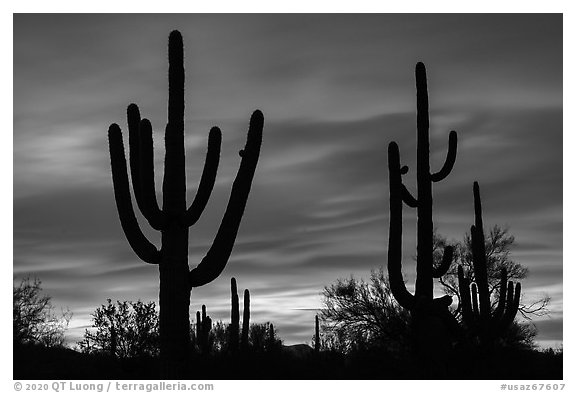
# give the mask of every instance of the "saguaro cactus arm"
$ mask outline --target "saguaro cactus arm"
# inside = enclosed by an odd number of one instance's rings
[[[395,142],[391,142],[388,147],[388,158],[390,193],[390,223],[389,236],[388,259],[388,271],[391,288],[392,293],[401,306],[409,310],[413,309],[415,305],[415,301],[414,297],[406,288],[402,273],[402,178],[401,180],[402,172],[407,173],[401,169],[400,164],[399,150],[398,146]]]
[[[140,158],[139,130],[141,118],[139,110],[136,104],[130,104],[127,109],[128,137],[130,170],[134,192],[134,194],[137,204],[141,211],[143,211],[142,189],[140,186]]]
[[[479,318],[481,317],[480,312],[480,310],[478,304],[478,293],[477,286],[476,282],[471,284],[472,298],[472,302],[473,312],[475,316]]]
[[[402,189],[401,193],[402,201],[408,206],[412,208],[417,208],[418,206],[418,201],[412,195],[408,190],[404,184],[402,184]]]
[[[140,121],[139,132],[139,171],[134,171],[139,173],[141,194],[139,207],[145,217],[148,221],[152,228],[159,230],[163,229],[165,225],[165,218],[163,213],[159,208],[157,203],[154,176],[154,159],[153,148],[152,127],[149,120],[145,119]],[[136,183],[133,188],[136,190]]]
[[[433,277],[438,278],[442,277],[449,269],[453,259],[453,254],[454,250],[452,246],[446,246],[444,250],[443,258],[440,264],[433,268]]]
[[[507,290],[507,271],[504,267],[501,271],[501,276],[499,292],[499,297],[496,309],[494,313],[494,318],[499,319],[503,317],[506,306],[506,302],[507,298],[505,295]]]
[[[458,278],[460,298],[460,305],[462,312],[462,316],[464,321],[467,325],[471,325],[473,322],[473,318],[474,316],[472,308],[472,301],[470,291],[470,284],[469,279],[465,277],[463,269],[460,264],[458,267]]]
[[[115,198],[121,224],[124,232],[130,245],[139,258],[148,263],[157,265],[160,261],[160,253],[156,248],[143,234],[139,226],[134,212],[130,194],[128,175],[121,129],[117,124],[112,124],[109,129],[108,133],[114,191]]]
[[[431,182],[438,182],[442,180],[448,176],[452,170],[456,159],[457,151],[457,135],[455,131],[451,131],[449,135],[449,140],[447,156],[443,166],[441,170],[431,175]]]
[[[209,136],[207,153],[202,175],[198,187],[196,195],[193,202],[187,210],[184,217],[185,225],[190,226],[194,225],[197,222],[205,208],[209,199],[215,183],[220,156],[221,144],[221,140],[222,138],[220,129],[217,127],[213,127],[210,131]]]
[[[521,283],[516,283],[515,287],[512,282],[508,282],[508,287],[506,301],[506,309],[501,321],[499,328],[501,329],[505,329],[513,322],[518,310],[519,306],[521,291]]]
[[[250,190],[260,151],[264,118],[262,113],[258,110],[252,114],[245,147],[239,154],[242,158],[238,172],[234,181],[226,210],[215,238],[211,247],[198,266],[190,271],[189,282],[191,287],[203,286],[218,277],[223,270],[230,256],[234,244]]]

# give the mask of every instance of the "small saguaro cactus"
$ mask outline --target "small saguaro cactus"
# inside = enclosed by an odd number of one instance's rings
[[[475,222],[471,227],[472,254],[475,282],[470,285],[470,280],[466,277],[462,265],[458,266],[459,289],[463,322],[480,341],[482,345],[489,346],[510,327],[518,311],[521,291],[521,284],[508,282],[506,269],[502,269],[501,274],[497,307],[493,310],[488,280],[487,261],[482,215],[482,210],[479,186],[475,181],[473,186]]]
[[[315,317],[315,343],[314,341],[315,347],[315,351],[317,354],[320,350],[320,338],[319,319],[317,314]]]
[[[210,349],[210,333],[212,326],[212,320],[207,314],[205,305],[202,305],[202,313],[199,311],[197,311],[196,316],[196,334],[198,346],[201,354],[205,355],[209,353]]]
[[[433,279],[443,276],[448,270],[452,261],[453,249],[450,245],[445,248],[442,262],[438,266],[434,266],[433,249],[432,184],[445,179],[451,171],[455,161],[457,149],[457,135],[455,131],[451,131],[449,135],[448,153],[444,164],[440,171],[431,174],[430,167],[428,102],[426,72],[423,62],[416,66],[417,113],[417,198],[412,196],[402,181],[402,176],[408,172],[408,167],[400,165],[400,157],[398,145],[394,142],[390,143],[388,149],[389,182],[390,188],[390,219],[388,261],[388,270],[392,293],[401,306],[411,311],[421,308],[441,308],[446,309],[451,303],[451,296],[433,299]],[[417,209],[417,257],[415,295],[411,294],[406,288],[402,273],[402,215],[403,203],[410,207]]]
[[[230,338],[229,336],[229,343],[231,352],[237,352],[239,345],[239,333],[240,323],[239,300],[239,296],[238,298],[236,279],[232,277],[231,282],[231,321],[229,329]]]
[[[248,289],[244,289],[244,301],[243,316],[243,320],[241,340],[241,345],[243,350],[247,349],[249,344],[250,312],[250,293]]]
[[[109,316],[110,324],[110,353],[113,358],[117,358],[117,350],[118,346],[117,340],[118,342],[116,329],[114,321]]]
[[[268,333],[269,333],[267,341],[267,347],[268,351],[270,351],[274,348],[275,338],[275,332],[273,323],[270,323],[269,326]]]
[[[196,311],[196,332],[195,330],[196,337],[196,343],[199,349],[200,347],[201,349],[202,331],[203,326],[202,323],[202,317],[200,311]]]
[[[159,266],[160,280],[160,352],[166,372],[173,374],[173,370],[182,369],[188,357],[190,315],[189,310],[191,288],[208,284],[219,276],[225,267],[232,251],[249,194],[260,151],[264,118],[259,110],[252,113],[245,148],[240,151],[241,161],[224,215],[211,247],[198,265],[190,271],[188,263],[188,241],[189,227],[197,222],[206,206],[214,186],[220,153],[221,131],[217,126],[210,130],[205,164],[196,195],[191,205],[187,209],[186,194],[184,127],[184,54],[182,36],[178,31],[172,31],[169,37],[168,58],[169,64],[168,121],[165,132],[165,149],[162,210],[158,205],[154,181],[154,170],[152,126],[149,120],[141,119],[138,107],[134,104],[129,105],[127,110],[130,156],[130,173],[137,205],[152,228],[161,231],[161,246],[159,250],[145,236],[138,223],[132,204],[122,133],[118,124],[111,124],[108,133],[115,198],[121,225],[130,245],[138,257],[145,262]]]

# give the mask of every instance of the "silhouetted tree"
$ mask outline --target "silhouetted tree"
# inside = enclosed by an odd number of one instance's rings
[[[276,352],[282,347],[282,340],[278,336],[277,332],[275,331],[272,323],[267,322],[265,323],[254,323],[250,324],[249,335],[249,350],[257,353],[268,352]]]
[[[409,313],[397,303],[392,294],[389,281],[382,267],[377,270],[372,270],[369,282],[351,277],[343,279],[339,279],[334,283],[325,287],[322,293],[323,297],[323,307],[320,316],[324,338],[323,343],[325,349],[333,349],[344,352],[368,346],[384,346],[390,350],[401,350],[406,348],[409,332]]]
[[[118,124],[111,124],[108,134],[115,199],[122,228],[132,249],[144,262],[159,265],[160,281],[160,343],[164,374],[176,377],[183,372],[189,352],[190,340],[190,319],[189,310],[191,289],[208,284],[219,276],[225,267],[232,251],[249,194],[260,151],[264,118],[261,112],[257,110],[251,116],[246,145],[240,152],[241,160],[237,175],[233,183],[229,201],[221,223],[212,245],[198,266],[190,270],[188,263],[188,242],[189,228],[198,221],[210,197],[215,181],[220,154],[221,130],[214,126],[210,131],[205,165],[199,184],[197,193],[191,205],[187,208],[184,131],[184,53],[182,35],[177,31],[172,31],[169,37],[168,60],[169,64],[168,121],[165,133],[165,153],[162,208],[157,204],[154,180],[154,170],[152,126],[149,120],[141,119],[138,105],[130,104],[127,111],[130,154],[130,173],[137,205],[152,228],[161,231],[161,246],[159,250],[146,237],[139,226],[132,204],[122,133]]]
[[[41,281],[36,278],[32,281],[29,276],[21,280],[19,286],[13,286],[13,339],[15,344],[40,344],[48,347],[61,346],[64,344],[64,333],[72,316],[71,311],[61,311],[61,315],[56,314],[54,306],[52,305],[50,296],[42,294]]]
[[[214,352],[230,352],[230,325],[226,324],[221,321],[217,321],[213,326],[210,332],[209,342],[212,348],[210,349]]]
[[[114,357],[122,359],[146,356],[156,356],[159,352],[159,322],[155,302],[144,303],[140,300],[135,302],[129,301],[118,301],[114,304],[111,299],[107,299],[107,304],[103,305],[96,309],[92,316],[93,321],[92,330],[85,329],[84,338],[78,344],[81,351],[87,353],[106,353]]]
[[[537,328],[531,323],[525,323],[514,320],[508,328],[502,335],[500,338],[500,342],[504,347],[526,350],[535,349],[537,346],[535,341],[537,334]]]
[[[330,351],[342,354],[349,353],[352,349],[356,347],[358,340],[353,338],[351,341],[349,333],[341,330],[334,330],[326,329],[323,324],[321,327],[322,333],[322,340],[320,349],[324,351]],[[364,340],[361,336],[359,340]]]

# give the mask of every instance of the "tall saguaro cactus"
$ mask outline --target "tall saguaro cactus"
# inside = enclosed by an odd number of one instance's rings
[[[463,321],[478,338],[483,345],[489,345],[506,331],[513,322],[519,307],[521,284],[508,282],[506,269],[502,269],[498,297],[497,307],[492,311],[491,295],[488,282],[487,261],[482,215],[482,209],[478,182],[474,182],[473,188],[474,200],[475,224],[471,226],[472,254],[475,282],[471,284],[468,278],[464,274],[461,264],[458,268],[459,291],[460,295]]]
[[[190,206],[186,207],[185,151],[184,142],[184,57],[182,37],[178,31],[172,31],[169,37],[169,80],[168,121],[165,132],[165,153],[162,210],[157,204],[154,180],[152,125],[147,119],[141,119],[138,107],[134,103],[127,107],[130,155],[130,170],[135,197],[138,206],[151,227],[161,232],[161,246],[159,250],[145,236],[139,226],[132,204],[122,134],[119,126],[115,123],[110,126],[108,133],[115,198],[122,227],[129,243],[136,254],[145,262],[159,266],[160,278],[160,342],[161,356],[168,363],[183,363],[187,358],[189,335],[189,309],[191,288],[208,284],[220,275],[230,257],[250,190],[260,151],[264,118],[258,109],[252,114],[245,147],[240,152],[241,160],[238,172],[233,183],[229,201],[221,223],[212,245],[206,255],[196,267],[190,270],[188,264],[188,228],[197,222],[207,203],[214,185],[220,155],[221,131],[216,126],[210,130],[206,160],[196,195]]]
[[[455,131],[450,132],[447,158],[441,170],[434,173],[430,172],[428,100],[427,90],[426,71],[423,63],[417,63],[416,68],[417,108],[417,198],[413,197],[402,182],[402,176],[408,172],[408,166],[401,166],[400,161],[399,146],[394,142],[390,143],[388,149],[389,180],[390,186],[390,220],[388,262],[388,270],[392,293],[401,306],[411,311],[420,306],[430,307],[435,306],[447,307],[451,303],[451,299],[448,295],[434,300],[433,296],[433,279],[438,278],[446,273],[452,261],[453,251],[452,247],[447,246],[444,252],[442,263],[435,267],[433,256],[432,184],[445,179],[451,171],[455,162],[457,147],[457,135]],[[410,207],[417,209],[417,275],[414,295],[407,290],[402,274],[402,213],[403,203]]]
[[[402,181],[402,176],[408,172],[408,166],[401,166],[398,143],[390,142],[388,149],[389,183],[390,187],[390,219],[388,261],[388,274],[393,295],[400,305],[411,312],[414,327],[416,347],[419,352],[418,358],[425,363],[423,368],[436,375],[446,370],[434,371],[438,363],[433,361],[434,353],[439,359],[448,347],[448,331],[455,328],[456,322],[448,308],[452,301],[450,295],[434,299],[433,288],[433,280],[442,276],[448,271],[453,255],[453,248],[449,246],[445,248],[442,262],[435,267],[433,253],[432,184],[445,179],[451,171],[455,161],[457,149],[457,135],[455,131],[450,131],[447,157],[443,166],[438,172],[432,173],[430,169],[429,122],[426,71],[423,63],[418,63],[415,70],[417,95],[417,197],[412,196]],[[407,290],[402,273],[402,216],[403,204],[417,209],[417,257],[415,293],[411,293]]]

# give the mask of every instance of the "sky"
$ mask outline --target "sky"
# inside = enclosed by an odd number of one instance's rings
[[[461,240],[473,221],[472,181],[480,182],[485,228],[497,224],[508,227],[516,240],[511,256],[531,271],[523,284],[523,302],[550,295],[549,316],[535,320],[540,343],[552,345],[562,341],[563,300],[562,267],[562,16],[557,14],[452,14],[210,15],[16,14],[14,18],[13,67],[13,283],[27,276],[38,277],[57,308],[68,308],[74,313],[66,338],[73,345],[91,323],[90,314],[108,299],[158,301],[158,269],[137,259],[122,232],[113,197],[107,137],[109,124],[117,123],[126,131],[126,107],[134,101],[154,127],[156,185],[161,190],[164,151],[162,140],[167,114],[167,40],[170,30],[178,29],[184,38],[186,78],[186,138],[188,201],[192,200],[201,174],[210,126],[220,126],[223,135],[222,152],[216,185],[203,216],[190,231],[189,265],[194,268],[209,248],[225,209],[252,111],[260,108],[265,118],[263,145],[250,196],[233,253],[224,272],[214,282],[191,291],[191,314],[205,304],[213,320],[230,321],[230,277],[237,278],[239,290],[250,288],[253,323],[271,321],[286,344],[310,342],[314,332],[314,316],[322,305],[321,290],[343,276],[368,277],[371,270],[386,265],[388,230],[388,191],[387,144],[398,142],[403,163],[415,168],[415,62],[422,61],[427,65],[430,102],[431,167],[439,169],[445,157],[449,130],[458,131],[458,154],[452,174],[434,187],[434,225],[448,239]],[[410,289],[415,280],[416,219],[414,211],[404,209],[404,276]],[[140,220],[147,237],[159,246],[160,235]],[[415,191],[415,179],[408,174],[405,181]]]

